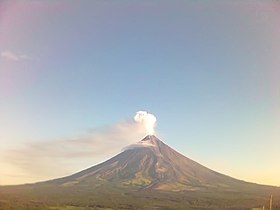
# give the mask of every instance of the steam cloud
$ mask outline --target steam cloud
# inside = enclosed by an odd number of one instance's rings
[[[121,151],[121,149],[140,140],[147,134],[154,134],[154,129],[156,120],[155,116],[145,111],[140,111],[135,114],[134,119],[123,120],[109,126],[93,129],[80,135],[73,137],[54,139],[47,141],[41,141],[29,142],[0,154],[0,163],[5,163],[7,167],[11,169],[10,171],[0,171],[0,176],[1,184],[9,184],[2,180],[13,180],[13,183],[22,183],[46,180],[71,174],[78,171],[111,157]],[[21,177],[13,177],[8,174],[16,174]]]
[[[141,123],[143,125],[147,132],[147,134],[152,135],[156,132],[154,130],[156,123],[156,117],[152,114],[145,111],[138,111],[134,117],[134,119],[137,123]]]

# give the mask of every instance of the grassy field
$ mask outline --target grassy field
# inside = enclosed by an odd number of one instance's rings
[[[125,210],[131,209],[144,210],[154,209],[161,210],[197,210],[201,209],[208,210],[226,209],[233,210],[247,210],[257,206],[268,205],[270,193],[274,195],[274,208],[279,210],[280,204],[280,191],[275,189],[275,191],[266,191],[254,192],[256,191],[240,192],[228,191],[228,192],[216,190],[206,191],[187,191],[171,192],[142,190],[138,182],[132,188],[130,182],[128,187],[124,187],[107,182],[103,185],[86,185],[82,187],[68,186],[36,185],[28,185],[9,187],[0,187],[0,210],[94,210],[112,210],[110,209]]]
[[[249,195],[227,194],[218,194],[214,195],[186,193],[171,194],[159,193],[136,193],[122,192],[119,194],[90,193],[90,194],[83,192],[72,192],[66,193],[57,192],[52,196],[44,195],[20,194],[1,195],[0,206],[0,210],[78,210],[92,210],[129,209],[137,209],[141,210],[152,209],[160,209],[164,210],[179,209],[226,209],[249,209],[256,206],[260,206],[268,203],[268,198]]]
[[[59,207],[49,207],[49,210],[113,210],[112,208],[108,208],[96,207],[85,207],[69,206],[61,206]]]

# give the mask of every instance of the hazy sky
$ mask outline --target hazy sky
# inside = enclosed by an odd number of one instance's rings
[[[135,112],[139,110],[149,111],[157,117],[157,135],[165,142],[183,154],[210,168],[239,179],[266,184],[280,185],[280,24],[280,1],[235,1],[181,1],[149,0],[145,1],[113,0],[17,1],[0,1],[0,184],[13,184],[38,181],[68,175],[106,159],[120,151],[123,146],[138,141],[145,135],[132,121]]]

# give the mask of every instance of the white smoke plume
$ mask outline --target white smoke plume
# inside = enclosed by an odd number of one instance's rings
[[[0,153],[0,165],[4,165],[11,170],[0,171],[0,184],[19,184],[47,180],[68,175],[86,168],[111,157],[121,151],[121,149],[138,141],[148,134],[153,134],[156,120],[155,116],[147,112],[140,111],[135,114],[134,119],[123,120],[111,125],[92,129],[89,131],[74,137],[68,137],[53,139],[46,141],[41,141],[27,142],[12,149]]]
[[[146,130],[147,134],[152,135],[156,132],[154,130],[156,123],[156,117],[152,114],[145,111],[138,111],[134,117],[135,122],[142,124]]]

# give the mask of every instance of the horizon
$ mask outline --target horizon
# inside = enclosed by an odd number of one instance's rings
[[[244,181],[267,185],[280,186],[280,169],[276,166],[280,159],[280,84],[280,1],[195,1],[162,1],[159,5],[158,1],[89,1],[60,0],[53,2],[40,0],[32,1],[0,1],[0,167],[0,185],[31,183],[57,178],[72,174],[101,162],[117,154],[122,148],[139,140],[142,136],[155,130],[155,135],[183,155],[215,171]],[[135,117],[140,109],[140,116],[150,114],[146,121]]]

